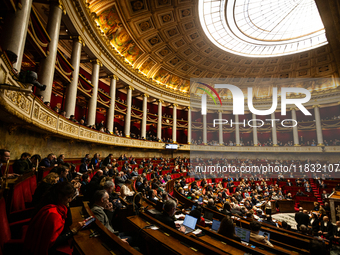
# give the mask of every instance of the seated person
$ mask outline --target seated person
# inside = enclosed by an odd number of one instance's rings
[[[201,226],[204,227],[205,227],[205,220],[202,216],[202,208],[199,206],[197,207],[193,210],[191,211],[189,215],[195,217],[197,219],[197,223],[196,224]]]
[[[250,237],[251,241],[252,239],[256,241],[261,242],[268,245],[272,247],[274,247],[270,242],[267,237],[259,235],[259,232],[261,228],[261,224],[257,221],[252,221],[250,224],[251,234],[250,232]]]
[[[215,211],[219,211],[215,204],[214,205],[214,201],[211,197],[209,200],[208,198],[208,203],[207,208],[208,208]]]
[[[71,231],[69,228],[72,223],[72,217],[68,208],[67,207],[68,203],[72,201],[75,193],[75,190],[72,184],[68,182],[60,182],[52,186],[44,197],[40,204],[40,211],[37,207],[38,211],[29,224],[25,238],[24,245],[25,254],[39,255],[42,254],[59,254],[58,248],[63,247],[63,250],[71,251],[71,247],[65,248],[69,245],[68,241],[85,223],[85,221],[79,223]]]
[[[124,185],[121,186],[121,191],[120,189],[121,196],[124,200],[126,197],[130,197],[134,195],[135,193],[133,190],[132,192],[128,186],[130,186],[131,182],[130,180],[126,180]]]
[[[43,196],[54,184],[58,183],[59,179],[59,177],[57,173],[52,173],[54,172],[50,173],[40,182],[35,191],[32,197],[32,204],[34,205],[38,205],[40,202]]]
[[[112,227],[110,223],[112,219],[113,213],[113,207],[112,203],[109,202],[109,194],[105,191],[107,190],[99,190],[95,192],[94,197],[93,199],[94,203],[93,207],[91,209],[97,219],[98,220],[111,232],[116,234],[117,233]],[[129,243],[128,241],[129,237],[125,237],[123,233],[119,233],[117,237],[120,237],[123,242]]]
[[[29,172],[33,170],[30,167],[30,163],[29,159],[31,155],[28,153],[23,153],[20,158],[21,159],[15,160],[15,161],[13,165],[13,172],[17,174],[24,174]]]
[[[233,240],[241,242],[240,236],[239,238],[235,233],[235,229],[233,221],[230,217],[231,216],[225,216],[222,220],[220,226],[218,230],[218,233],[226,237],[233,239]]]
[[[156,214],[155,217],[158,220],[168,226],[172,228],[177,229],[182,232],[185,232],[185,228],[186,227],[175,224],[175,220],[174,217],[173,217],[176,211],[176,206],[177,208],[176,202],[173,200],[167,200],[164,205],[163,211],[162,214]]]

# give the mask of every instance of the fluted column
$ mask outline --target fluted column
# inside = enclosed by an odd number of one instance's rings
[[[205,113],[203,116],[202,114],[203,120],[203,144],[206,145],[207,143],[207,116]]]
[[[253,128],[252,126],[253,130],[253,142],[254,146],[257,146],[258,144],[258,140],[257,127],[257,123],[253,121]],[[253,120],[256,119],[256,116],[253,112],[252,114],[252,118]]]
[[[150,96],[147,94],[143,94],[143,113],[141,129],[141,137],[142,137],[146,138],[146,134],[147,118],[147,113],[148,115],[147,108],[147,98]]]
[[[313,106],[314,110],[315,118],[316,128],[317,140],[318,146],[323,146],[323,140],[322,127],[320,113],[319,109],[319,105],[315,105]]]
[[[125,127],[124,132],[125,130],[125,135],[126,137],[130,137],[131,118],[131,114],[132,96],[132,91],[135,89],[131,86],[128,86],[127,89],[127,111],[125,117]]]
[[[111,79],[110,82],[110,98],[111,98],[110,102],[110,106],[108,110],[107,117],[107,128],[109,132],[113,132],[114,126],[114,115],[115,107],[116,89],[116,83],[119,79],[118,77],[114,75],[110,75],[109,78]]]
[[[235,140],[236,146],[240,146],[240,133],[239,124],[236,124],[235,127]],[[239,123],[239,115],[235,115],[235,123]]]
[[[11,51],[17,55],[17,61],[12,66],[19,72],[20,72],[24,50],[26,39],[27,32],[31,10],[32,4],[32,0],[20,0],[21,8],[17,8],[15,12],[10,13],[6,19],[5,24],[3,27],[6,30],[2,33],[3,41],[3,50]]]
[[[298,130],[297,126],[294,126],[293,129],[293,134],[294,146],[299,146],[299,143]],[[291,111],[292,119],[297,121],[296,112],[296,108],[291,108]]]
[[[177,141],[177,106],[178,106],[177,104],[173,104],[173,122],[172,135],[172,139],[175,144]]]
[[[274,121],[272,121],[272,140],[273,146],[278,146],[277,135],[276,122]],[[274,120],[275,118],[275,112],[271,113],[271,119]]]
[[[76,101],[77,95],[77,91],[79,75],[79,69],[80,65],[81,53],[82,46],[85,46],[80,36],[77,36],[73,38],[73,47],[71,57],[71,65],[72,65],[74,69],[72,74],[72,78],[71,82],[67,88],[66,95],[65,109],[66,113],[66,117],[69,118],[70,116],[75,114]]]
[[[51,40],[48,46],[48,54],[46,58],[41,61],[41,68],[39,74],[39,80],[41,84],[46,85],[46,91],[40,91],[40,94],[44,97],[43,101],[50,101],[52,92],[53,79],[54,77],[57,49],[59,38],[60,27],[63,10],[64,10],[60,0],[59,3],[52,3],[50,6],[50,11],[48,17],[48,21],[47,25],[46,30],[49,35]]]
[[[158,114],[157,131],[157,140],[160,141],[161,141],[162,137],[162,104],[164,101],[160,99],[158,101]]]
[[[219,127],[219,145],[224,145],[223,136],[223,126],[221,121],[220,120]],[[222,114],[223,112],[222,110],[218,110],[218,116],[220,117],[217,117],[221,120],[223,118]]]
[[[188,131],[187,136],[187,142],[190,146],[192,138],[191,137],[192,129],[191,124],[192,126],[191,115],[191,108],[189,105],[188,110],[188,126],[187,133]]]
[[[96,120],[97,97],[98,93],[98,88],[99,74],[100,66],[102,66],[101,62],[97,59],[93,60],[91,60],[92,64],[92,73],[91,82],[93,86],[92,91],[92,95],[89,102],[88,115],[88,125],[94,125]]]

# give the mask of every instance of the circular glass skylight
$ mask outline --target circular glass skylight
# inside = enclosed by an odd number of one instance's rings
[[[199,0],[199,15],[201,24],[207,36],[215,45],[224,50],[235,54],[250,57],[270,57],[286,55],[304,51],[319,47],[327,43],[324,27],[316,5],[314,0]]]

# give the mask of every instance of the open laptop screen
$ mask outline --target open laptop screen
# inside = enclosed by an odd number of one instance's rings
[[[196,208],[196,206],[194,204],[191,209],[191,211],[195,210]]]
[[[250,237],[250,231],[239,227],[235,227],[235,234],[239,237],[240,237],[242,241],[249,243]]]
[[[201,197],[203,196],[199,197],[198,202],[203,202],[203,197]]]
[[[193,217],[189,215],[186,215],[184,220],[183,225],[190,228],[191,229],[195,229],[197,221],[197,218]]]
[[[212,230],[217,231],[218,231],[219,227],[220,227],[221,221],[215,220],[213,220],[212,226]]]

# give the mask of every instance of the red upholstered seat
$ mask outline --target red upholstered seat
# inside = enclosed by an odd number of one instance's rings
[[[29,178],[30,184],[30,188],[32,196],[33,195],[37,187],[37,179],[35,175],[33,175],[33,176]]]
[[[25,202],[29,203],[32,202],[32,198],[31,187],[29,178],[25,180],[21,183],[22,186],[22,190],[24,199],[24,203]]]
[[[0,254],[22,254],[22,250],[25,237],[28,225],[28,220],[24,220],[22,221],[9,224],[8,217],[7,219],[6,206],[5,199],[1,197],[0,202],[0,216],[1,214],[0,221]],[[16,229],[15,233],[18,233],[17,239],[12,239],[11,228],[16,228]]]
[[[16,185],[13,190],[13,195],[11,205],[11,212],[24,210],[25,208],[25,201],[23,193],[23,187],[22,183],[20,183]]]

